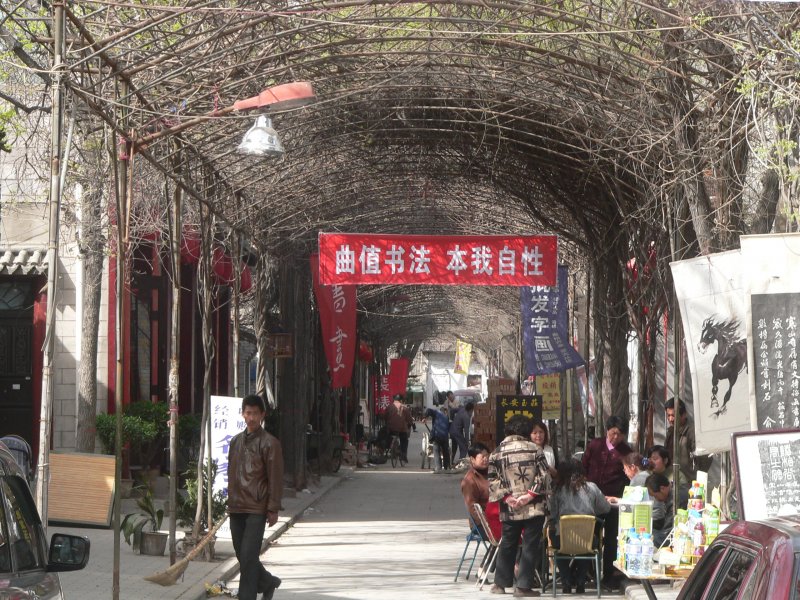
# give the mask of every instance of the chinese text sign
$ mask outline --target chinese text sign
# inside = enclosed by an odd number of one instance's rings
[[[323,285],[348,284],[401,284],[514,286],[555,285],[557,260],[557,236],[435,236],[319,233],[319,279]]]

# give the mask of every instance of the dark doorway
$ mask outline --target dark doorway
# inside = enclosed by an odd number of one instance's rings
[[[33,295],[31,281],[22,279],[1,279],[0,284],[0,413],[3,417],[0,421],[0,437],[10,434],[15,434],[24,438],[30,444],[33,440],[32,357],[33,309]]]

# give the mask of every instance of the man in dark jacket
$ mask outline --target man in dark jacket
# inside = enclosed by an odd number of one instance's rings
[[[436,472],[443,468],[449,471],[450,467],[449,434],[449,421],[447,416],[439,410],[428,408],[424,415],[431,418],[431,441],[438,447],[434,454],[435,463],[434,470]]]
[[[277,522],[283,490],[283,466],[282,449],[279,441],[261,427],[266,413],[262,397],[251,395],[244,398],[242,404],[242,414],[247,429],[233,437],[230,444],[228,459],[228,508],[233,546],[240,565],[240,574],[238,598],[242,600],[255,600],[257,593],[263,592],[262,600],[270,600],[282,581],[266,570],[260,561],[260,551],[266,525],[272,526]]]
[[[451,422],[449,431],[452,439],[456,442],[458,449],[458,460],[463,459],[467,454],[469,443],[471,420],[474,409],[474,402],[470,401],[463,407],[458,409]]]

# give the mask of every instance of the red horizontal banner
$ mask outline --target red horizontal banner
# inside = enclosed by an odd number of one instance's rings
[[[490,285],[501,286],[556,286],[558,237],[554,235],[528,236],[438,236],[319,233],[319,279],[323,285],[364,284]]]

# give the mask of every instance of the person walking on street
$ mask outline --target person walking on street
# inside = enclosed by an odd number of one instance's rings
[[[434,459],[434,472],[438,472],[442,469],[449,470],[450,466],[449,435],[449,422],[447,416],[439,410],[430,408],[425,411],[425,416],[431,418],[431,441],[435,444]]]
[[[450,434],[452,438],[456,442],[458,449],[458,459],[460,460],[467,456],[469,441],[472,414],[474,410],[474,402],[468,401],[465,406],[457,410],[450,425]]]
[[[490,495],[488,500],[500,503],[500,520],[502,524],[502,536],[497,557],[495,582],[491,589],[492,594],[505,594],[505,588],[514,586],[514,569],[519,541],[522,535],[522,546],[516,585],[513,595],[517,597],[538,597],[540,592],[532,590],[534,569],[539,565],[539,557],[546,510],[546,496],[550,488],[550,478],[544,452],[531,441],[532,422],[528,417],[518,414],[511,417],[505,424],[505,437],[489,458],[488,474]]]
[[[416,430],[411,412],[408,407],[404,404],[402,395],[396,394],[393,398],[393,403],[387,408],[385,416],[388,430],[390,434],[399,437],[400,445],[401,463],[408,463],[408,457],[407,455],[410,429]]]
[[[282,580],[266,570],[260,560],[260,553],[266,525],[272,526],[277,522],[283,490],[283,464],[282,449],[279,440],[263,429],[262,425],[265,415],[265,407],[262,397],[250,394],[242,400],[242,415],[247,428],[231,439],[228,456],[228,508],[232,540],[240,571],[238,598],[242,600],[255,600],[257,593],[262,592],[262,600],[271,600]]]

